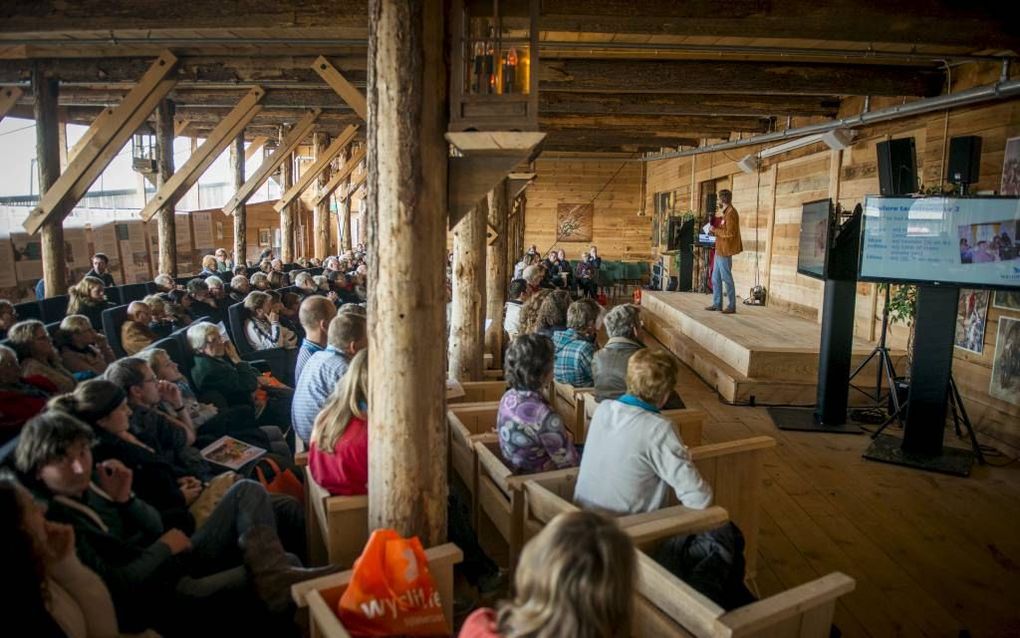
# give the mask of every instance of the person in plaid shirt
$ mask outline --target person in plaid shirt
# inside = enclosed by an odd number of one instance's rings
[[[592,372],[592,361],[595,351],[596,324],[602,308],[592,299],[581,299],[571,304],[567,313],[567,330],[554,333],[554,342],[556,350],[554,370],[554,377],[557,382],[569,384],[578,387],[591,387],[594,383]]]

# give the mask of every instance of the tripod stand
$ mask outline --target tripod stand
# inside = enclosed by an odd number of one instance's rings
[[[965,408],[954,377],[950,371],[948,393],[949,405],[952,411],[955,434],[959,437],[963,436],[961,425],[966,429],[974,454],[980,464],[985,465],[985,459],[975,435],[971,422]],[[872,434],[871,438],[875,439],[890,425],[893,420],[899,418],[902,422],[902,415],[906,410],[909,404],[909,398],[893,414]]]
[[[886,397],[882,390],[883,376],[889,387],[889,397],[892,401],[894,412],[892,418],[884,424],[883,429],[894,418],[898,418],[903,426],[902,410],[895,384],[896,371],[887,346],[887,333],[889,322],[890,288],[887,284],[885,291],[885,297],[883,309],[881,334],[879,343],[860,365],[853,372],[849,378],[849,386],[865,395],[880,407]],[[878,357],[878,366],[876,376],[874,393],[854,385],[853,381],[875,357]]]

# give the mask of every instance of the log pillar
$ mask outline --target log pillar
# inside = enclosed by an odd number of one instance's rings
[[[488,217],[488,199],[483,197],[478,204],[460,220],[454,229],[453,250],[452,312],[450,321],[448,374],[449,378],[464,381],[476,381],[482,378],[484,343],[484,320],[486,312],[486,224]]]
[[[332,198],[328,197],[316,205],[313,214],[313,230],[314,244],[313,253],[315,258],[324,259],[330,252],[330,204]],[[331,142],[328,133],[314,133],[314,142],[316,158],[322,157]],[[318,178],[318,185],[321,190],[326,186],[332,174],[331,166],[327,165]]]
[[[233,248],[235,265],[247,265],[247,242],[246,205],[244,201],[239,201],[232,214],[234,235]],[[241,189],[246,180],[245,171],[246,156],[244,145],[244,132],[242,131],[230,145],[230,158],[235,192]]]
[[[493,368],[502,368],[502,356],[504,336],[503,322],[508,283],[508,224],[509,206],[507,194],[507,181],[503,180],[488,195],[488,225],[497,235],[488,243],[486,258],[486,318],[491,322],[485,334],[485,350],[493,354]]]
[[[279,258],[286,264],[294,262],[294,241],[295,237],[294,206],[299,204],[292,204],[285,207],[280,213],[281,242]],[[285,192],[293,186],[294,178],[294,166],[295,154],[291,153],[282,163],[280,171],[280,180],[281,192]],[[281,131],[281,141],[283,136]]]
[[[160,101],[155,111],[156,127],[157,191],[173,176],[175,169],[173,146],[174,146],[174,123],[175,107],[172,101],[164,99]],[[157,218],[157,237],[158,247],[157,272],[176,276],[178,272],[176,237],[175,201],[169,201],[159,210]]]
[[[33,73],[33,86],[35,94],[34,114],[36,123],[37,160],[39,173],[40,197],[56,182],[60,174],[58,106],[59,86],[58,80],[45,77],[41,71],[37,69]],[[40,228],[41,250],[45,296],[51,297],[65,294],[67,289],[67,270],[66,266],[62,222],[68,211],[45,224]]]
[[[338,209],[339,232],[341,240],[341,245],[340,252],[349,251],[353,249],[353,243],[351,235],[352,226],[351,221],[351,199],[349,191],[351,180],[348,178],[338,198],[339,210]],[[341,166],[345,165],[350,159],[353,153],[350,147],[341,154],[342,162]]]
[[[418,535],[426,547],[444,542],[446,534],[447,485],[444,365],[445,307],[444,285],[448,147],[443,136],[446,126],[447,67],[444,58],[444,4],[422,0],[369,0],[367,167],[369,238],[369,396],[374,426],[369,442],[369,528],[392,527],[405,536]]]

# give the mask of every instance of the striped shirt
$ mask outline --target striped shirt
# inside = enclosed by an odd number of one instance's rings
[[[318,352],[322,352],[325,348],[316,343],[305,338],[302,341],[299,352],[297,357],[294,377],[295,382],[300,379],[303,369],[312,355]]]
[[[298,437],[308,444],[317,415],[325,404],[327,399],[348,369],[350,361],[346,355],[329,345],[325,350],[312,355],[304,367],[296,385],[291,411],[293,427]]]

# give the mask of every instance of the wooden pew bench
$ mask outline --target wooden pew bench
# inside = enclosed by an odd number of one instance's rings
[[[616,520],[638,546],[638,580],[635,595],[635,613],[632,636],[641,638],[769,636],[807,638],[823,638],[828,636],[837,597],[854,589],[854,580],[843,574],[836,572],[728,613],[648,557],[660,542],[673,536],[697,533],[716,527],[727,520],[725,509],[715,506],[700,511],[674,506],[649,513],[621,517]],[[576,480],[560,477],[524,481],[528,536],[538,532],[544,524],[560,513],[578,509],[568,500]]]
[[[306,472],[305,487],[306,534],[309,560],[313,565],[329,564],[350,567],[361,553],[368,539],[368,496],[333,496],[316,483],[310,472]]]
[[[312,638],[349,638],[349,633],[345,630],[336,613],[337,606],[345,588],[350,582],[353,572],[349,570],[292,585],[291,594],[298,607],[308,609]],[[441,598],[445,618],[451,635],[453,630],[453,600],[454,566],[463,560],[463,554],[456,545],[449,543],[425,550],[430,570]]]
[[[499,404],[497,400],[489,402],[456,404],[449,407],[447,411],[447,421],[449,429],[449,466],[453,471],[466,485],[470,493],[474,495],[475,452],[473,444],[477,441],[497,442],[498,438],[494,430],[496,423]]]
[[[690,447],[700,446],[702,442],[703,428],[706,415],[703,411],[695,409],[674,409],[661,411],[661,416],[670,420],[675,424],[676,432],[685,446]],[[581,431],[586,435],[593,415],[599,404],[593,393],[587,391],[580,394],[584,404],[584,410]]]
[[[578,387],[554,381],[553,399],[550,403],[563,419],[567,430],[571,433],[574,444],[584,444],[586,435],[584,415],[585,407],[583,395],[594,391],[593,387]]]
[[[505,392],[507,387],[505,382],[501,380],[487,381],[459,382],[464,394],[454,398],[448,398],[447,405],[457,405],[469,403],[494,402],[499,402]]]

